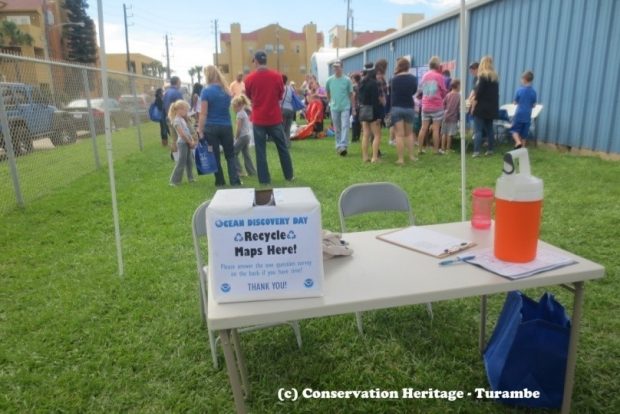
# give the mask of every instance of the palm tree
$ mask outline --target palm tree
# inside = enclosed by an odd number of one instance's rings
[[[166,72],[166,70],[163,65],[162,63],[157,61],[155,64],[156,73],[158,77],[163,78]]]
[[[0,26],[0,45],[12,47],[16,47],[24,45],[31,46],[34,40],[30,34],[22,32],[15,23],[10,21],[4,20]]]
[[[203,71],[203,66],[196,65],[193,69],[195,69],[195,73],[197,77],[197,82],[200,83],[201,83],[201,79]]]
[[[191,79],[191,84],[195,83],[194,82],[194,75],[196,75],[196,69],[197,68],[193,67],[188,70],[188,74],[190,75]],[[200,76],[199,74],[198,76]]]

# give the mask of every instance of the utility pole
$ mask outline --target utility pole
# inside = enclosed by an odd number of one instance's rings
[[[354,20],[353,10],[351,8],[350,12],[351,26],[351,45],[352,45],[355,39]]]
[[[280,45],[279,28],[279,24],[276,24],[276,49],[277,67],[277,71],[280,72]]]
[[[347,0],[347,18],[346,22],[345,43],[345,47],[349,48],[349,24],[351,15],[350,10],[350,0]]]
[[[169,81],[171,77],[170,74],[170,63],[169,44],[169,40],[167,32],[165,36],[166,56],[166,68],[167,80]]]
[[[129,46],[128,33],[128,23],[127,8],[125,4],[123,4],[124,22],[125,33],[126,53],[126,65],[128,73],[132,73],[132,68],[130,58]]]
[[[219,59],[218,54],[219,56],[218,41],[218,20],[216,19],[215,18],[213,22],[214,26],[214,30],[215,50],[215,55],[214,60],[215,66],[219,68]]]

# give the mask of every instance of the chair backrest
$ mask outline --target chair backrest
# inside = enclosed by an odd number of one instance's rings
[[[348,187],[341,193],[339,201],[339,209],[341,228],[342,233],[346,231],[345,218],[363,213],[389,211],[406,212],[409,216],[409,223],[414,225],[414,216],[406,193],[399,187],[393,183],[385,182],[379,182],[377,183],[369,183],[355,184]]]
[[[543,108],[543,105],[541,104],[536,104],[534,108],[532,110],[531,117],[532,119],[536,119],[540,114]]]
[[[207,233],[206,218],[206,210],[210,203],[210,199],[199,205],[195,211],[192,218],[192,231],[194,247],[196,259],[197,269],[199,277],[202,268],[205,264],[201,251],[200,240],[202,237],[206,237]]]
[[[499,109],[501,110],[505,110],[508,116],[508,117],[512,118],[515,115],[516,111],[517,105],[510,103],[502,105],[501,105]]]

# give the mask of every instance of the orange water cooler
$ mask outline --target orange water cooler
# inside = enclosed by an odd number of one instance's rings
[[[509,262],[525,263],[535,259],[541,219],[543,195],[543,181],[531,175],[528,149],[522,148],[505,153],[503,173],[497,180],[496,187],[494,254],[498,259]]]

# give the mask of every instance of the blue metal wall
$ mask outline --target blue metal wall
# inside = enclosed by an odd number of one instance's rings
[[[543,141],[598,151],[620,153],[620,128],[614,128],[620,120],[620,25],[620,1],[612,0],[496,0],[470,10],[468,61],[474,61],[487,54],[493,56],[500,79],[500,103],[511,102],[523,71],[530,68],[535,74],[534,87],[544,108],[537,122],[537,136]],[[367,51],[367,60],[372,61],[385,57],[392,65],[398,56],[413,55],[413,66],[423,65],[431,55],[438,55],[445,61],[458,59],[458,17],[448,17],[434,24],[393,40],[393,52],[388,41]],[[345,60],[347,71],[361,67],[362,52]],[[467,79],[468,91],[471,86],[471,79]]]

